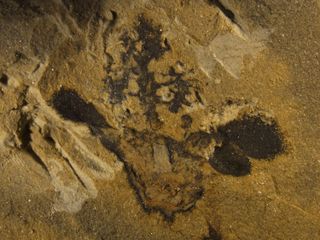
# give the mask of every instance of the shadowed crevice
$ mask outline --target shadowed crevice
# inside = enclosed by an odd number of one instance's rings
[[[21,143],[20,148],[30,155],[35,161],[37,163],[48,173],[49,173],[49,171],[46,165],[38,155],[33,149],[31,144],[32,140],[31,135],[32,134],[31,127],[31,122],[27,117],[25,114],[22,114],[18,124],[18,129],[17,133]]]
[[[214,229],[210,224],[209,226],[209,231],[208,236],[204,237],[203,240],[222,240],[222,238],[220,234],[218,233],[216,229]]]
[[[236,23],[236,21],[235,14],[229,9],[225,6],[223,4],[220,0],[210,0],[209,2],[213,5],[217,7],[224,15],[234,23]]]

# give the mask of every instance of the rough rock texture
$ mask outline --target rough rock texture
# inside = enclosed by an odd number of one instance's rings
[[[226,240],[249,239],[320,239],[320,196],[319,133],[319,73],[320,1],[230,0],[136,0],[80,0],[0,0],[0,239],[221,239]]]

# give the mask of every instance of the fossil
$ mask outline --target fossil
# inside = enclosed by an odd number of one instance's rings
[[[55,210],[77,212],[87,199],[96,197],[98,193],[95,181],[113,180],[118,170],[124,169],[140,203],[146,211],[159,211],[168,219],[172,219],[175,213],[192,209],[205,191],[202,181],[205,176],[203,166],[207,164],[220,173],[236,176],[243,176],[249,174],[251,170],[250,159],[271,159],[284,150],[283,139],[276,121],[250,101],[223,102],[220,107],[208,105],[204,92],[205,84],[201,77],[212,65],[206,60],[207,56],[201,44],[192,47],[200,51],[195,54],[199,61],[199,68],[186,63],[180,53],[175,52],[174,41],[171,37],[169,25],[163,25],[154,21],[143,14],[132,16],[132,23],[125,25],[119,20],[116,11],[111,11],[107,14],[101,11],[93,12],[92,17],[84,17],[81,22],[71,21],[65,27],[65,41],[55,49],[48,60],[36,68],[34,72],[41,72],[37,81],[26,87],[19,127],[16,134],[21,137],[20,147],[30,153],[51,177],[53,185],[58,193]],[[217,13],[217,21],[222,21],[232,29],[228,34],[238,33],[238,38],[243,40],[244,34],[235,21],[235,17],[227,8],[222,8],[220,1],[212,7]],[[219,61],[223,67],[225,61],[231,66],[233,62],[218,48]],[[215,37],[210,44],[213,52],[221,42],[214,42]],[[176,21],[173,27],[179,28],[184,21]],[[7,77],[3,74],[0,81],[6,85]],[[260,43],[253,47],[252,53],[260,49]],[[87,21],[87,26],[85,31],[79,30],[86,24],[82,21]],[[238,67],[225,68],[236,76],[232,70]],[[81,63],[86,66],[87,71],[83,73]],[[187,34],[181,29],[181,38]],[[68,3],[65,11],[70,12]],[[242,57],[240,52],[237,61]]]

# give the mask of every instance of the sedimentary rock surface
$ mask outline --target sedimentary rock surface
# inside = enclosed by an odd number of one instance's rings
[[[179,0],[167,1],[139,0],[135,1],[87,0],[25,0],[0,1],[0,182],[0,239],[255,239],[320,239],[319,199],[320,195],[319,137],[319,61],[320,11],[318,2],[246,0],[241,2],[232,0]]]

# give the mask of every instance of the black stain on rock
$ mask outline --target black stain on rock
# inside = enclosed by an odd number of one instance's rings
[[[153,24],[142,15],[139,15],[135,30],[137,37],[133,38],[127,31],[120,38],[125,49],[125,51],[121,53],[121,57],[123,73],[120,78],[116,79],[112,76],[112,70],[111,66],[108,67],[106,80],[104,80],[109,89],[111,103],[115,104],[120,103],[125,99],[124,90],[128,89],[128,84],[132,75],[137,75],[137,81],[139,88],[137,96],[145,108],[145,114],[150,122],[159,122],[158,115],[155,109],[156,105],[159,101],[158,96],[156,96],[156,92],[160,85],[155,81],[154,72],[149,71],[148,67],[151,61],[160,59],[165,53],[171,49],[167,41],[162,39],[162,32],[161,27]]]
[[[92,103],[88,103],[78,95],[76,91],[68,89],[61,88],[59,91],[54,94],[51,101],[54,108],[64,119],[70,120],[74,122],[78,122],[85,123],[91,126],[99,128],[104,128],[108,126],[104,118],[96,109]]]
[[[169,74],[173,79],[172,83],[175,87],[176,89],[175,94],[173,99],[170,103],[169,110],[174,113],[177,113],[182,106],[182,105],[191,106],[191,103],[187,100],[186,96],[191,93],[190,92],[190,84],[182,78],[184,74],[180,73],[177,73],[173,67],[172,66],[169,70]]]
[[[136,59],[139,65],[140,66],[147,67],[149,64],[151,60],[155,59],[157,60],[164,55],[164,53],[170,49],[170,47],[166,41],[163,42],[162,37],[162,31],[160,26],[156,26],[152,25],[150,21],[147,20],[144,16],[140,15],[138,19],[138,24],[136,28],[136,30],[139,36],[139,40],[142,44],[142,48],[140,54],[136,56]]]
[[[213,155],[210,159],[211,166],[219,172],[224,174],[236,176],[242,176],[250,174],[251,165],[249,159],[249,158],[260,159],[272,159],[284,151],[284,146],[283,139],[278,126],[274,120],[268,122],[264,120],[262,116],[251,116],[247,115],[240,119],[234,120],[219,128],[217,135],[220,138],[218,142],[222,142],[221,147],[216,148]]]
[[[148,70],[148,67],[151,61],[160,59],[165,53],[170,50],[170,46],[167,42],[162,40],[162,31],[160,26],[155,26],[149,21],[141,15],[138,19],[138,24],[136,28],[136,32],[138,33],[138,40],[141,44],[141,50],[136,50],[137,55],[135,53],[134,58],[138,65],[140,70],[140,74],[137,82],[139,86],[139,96],[140,100],[146,107],[146,111],[145,113],[148,120],[155,123],[159,122],[158,114],[156,111],[156,105],[159,101],[159,100],[156,94],[157,89],[160,87],[158,83],[156,83],[154,73]]]
[[[282,137],[278,127],[275,121],[273,121],[270,123],[265,122],[260,116],[246,116],[242,119],[232,121],[223,127],[218,130],[225,136],[225,138],[229,141],[233,143],[239,147],[247,156],[258,159],[272,159],[278,154],[282,153],[284,149]]]
[[[223,174],[235,176],[239,177],[240,176],[244,176],[250,174],[251,169],[251,165],[248,157],[247,157],[233,146],[231,144],[227,143],[228,144],[224,144],[220,147],[217,147],[215,150],[214,155],[210,158],[209,162],[212,167],[219,172]]]
[[[9,78],[8,77],[6,74],[2,73],[0,77],[0,83],[4,85],[7,85],[8,83]]]
[[[110,102],[114,104],[120,104],[129,95],[138,97],[145,110],[144,111],[147,120],[154,126],[161,124],[156,108],[157,104],[163,104],[168,106],[168,110],[176,114],[183,105],[190,106],[191,104],[187,99],[187,95],[191,94],[190,88],[192,87],[190,82],[184,79],[185,73],[176,72],[175,67],[170,67],[164,76],[168,77],[170,80],[164,83],[158,83],[155,78],[155,73],[149,70],[149,65],[151,61],[158,60],[167,52],[172,49],[167,39],[163,39],[162,34],[163,31],[160,25],[156,25],[142,15],[138,17],[137,23],[134,29],[135,34],[131,34],[127,31],[119,38],[125,50],[120,54],[121,58],[122,72],[121,76],[116,77],[115,70],[111,68],[114,64],[112,56],[109,56],[110,62],[106,69],[107,75],[104,81],[110,94]],[[174,99],[168,102],[164,101],[157,95],[157,91],[163,87],[169,87]],[[138,85],[138,93],[131,94],[125,93],[129,83],[134,78]]]
[[[112,103],[121,103],[125,98],[124,93],[123,95],[124,90],[128,88],[129,77],[128,73],[125,73],[121,80],[117,80],[113,81],[114,80],[110,77],[108,77],[104,80],[107,85],[108,85],[110,94],[110,98]]]
[[[193,148],[194,147],[201,147],[203,148],[208,147],[212,140],[212,135],[208,133],[203,131],[198,131],[200,132],[191,133],[186,140],[186,142],[190,142]]]

